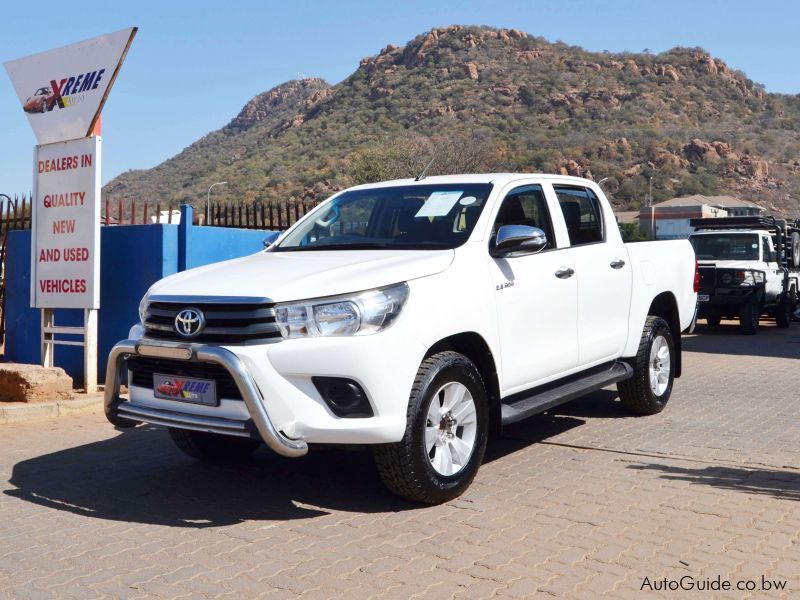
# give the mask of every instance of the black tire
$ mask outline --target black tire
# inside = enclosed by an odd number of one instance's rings
[[[721,315],[718,313],[708,313],[705,318],[708,326],[713,327],[719,327],[721,320]]]
[[[793,316],[793,304],[789,295],[787,294],[782,294],[778,302],[776,309],[776,323],[778,328],[789,328],[791,324]]]
[[[792,267],[796,268],[800,267],[800,233],[794,231],[791,235],[789,242],[789,260]]]
[[[261,446],[259,441],[251,439],[176,428],[168,428],[170,437],[178,448],[190,457],[206,462],[220,462],[242,460],[248,458]]]
[[[649,316],[645,323],[636,357],[629,361],[635,373],[632,378],[618,383],[617,387],[622,405],[636,414],[651,415],[659,413],[665,408],[671,394],[674,380],[676,360],[674,340],[668,323],[660,317]],[[650,364],[653,359],[651,351],[657,338],[664,338],[668,349],[670,361],[667,385],[660,395],[651,388],[650,379]]]
[[[753,335],[757,333],[760,315],[760,303],[757,301],[750,301],[741,305],[739,311],[739,326],[740,332],[744,335]]]
[[[484,383],[478,370],[468,358],[456,352],[446,351],[427,358],[420,366],[410,394],[405,434],[400,442],[378,446],[374,451],[375,462],[381,478],[386,486],[394,493],[412,501],[429,504],[439,504],[456,498],[466,490],[474,478],[483,459],[488,435],[488,401]],[[436,392],[449,381],[463,384],[472,395],[476,411],[477,430],[474,445],[469,459],[459,472],[446,477],[434,470],[425,444],[425,430],[428,410]]]

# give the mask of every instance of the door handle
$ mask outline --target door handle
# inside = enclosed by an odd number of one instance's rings
[[[625,261],[620,259],[616,259],[610,263],[611,268],[616,269],[620,269],[626,265]]]
[[[575,273],[574,269],[570,268],[562,268],[555,272],[555,276],[561,279],[567,279],[571,277]]]

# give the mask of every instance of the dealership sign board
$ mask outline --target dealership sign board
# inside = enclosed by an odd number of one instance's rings
[[[81,139],[38,146],[35,155],[35,171],[33,216],[31,298],[35,308],[99,308],[100,174],[100,137],[94,136]]]
[[[137,29],[128,28],[119,31],[67,46],[4,63],[22,107],[40,145],[90,136],[93,131],[100,113]]]

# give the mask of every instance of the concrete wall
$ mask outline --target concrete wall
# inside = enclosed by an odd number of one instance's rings
[[[104,377],[107,355],[114,344],[127,336],[129,328],[138,321],[138,305],[141,298],[152,283],[177,271],[251,254],[263,249],[263,240],[269,232],[264,231],[162,224],[101,227],[101,308],[99,312],[99,326],[98,371],[101,382]],[[40,310],[30,308],[30,231],[12,231],[8,236],[5,358],[6,362],[40,363]],[[80,386],[83,378],[83,347],[55,346],[55,364],[64,368]],[[83,326],[82,310],[56,310],[55,325]],[[67,335],[59,339],[71,339]]]

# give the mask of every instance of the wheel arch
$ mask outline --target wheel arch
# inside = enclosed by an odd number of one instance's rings
[[[668,324],[673,338],[676,357],[676,364],[675,377],[681,377],[682,365],[681,334],[680,317],[677,301],[672,293],[667,291],[659,294],[652,301],[648,310],[647,316],[657,316],[665,320]]]
[[[422,360],[443,351],[452,351],[460,353],[470,359],[477,367],[484,381],[489,402],[490,431],[496,432],[500,431],[500,392],[496,361],[490,347],[482,335],[473,331],[469,331],[451,335],[436,342],[428,350]]]

